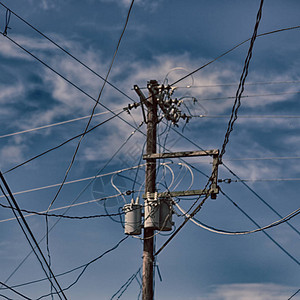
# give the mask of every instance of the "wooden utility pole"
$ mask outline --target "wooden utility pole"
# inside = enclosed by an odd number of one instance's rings
[[[154,255],[154,251],[153,247],[154,243],[154,236],[155,228],[144,228],[144,237],[143,260],[143,300],[153,300],[154,291],[153,290],[153,275]],[[146,145],[147,154],[150,155],[156,153],[156,138],[157,116],[157,101],[156,96],[154,91],[156,86],[158,85],[157,81],[152,80],[148,84],[149,94],[149,98],[147,102],[148,113],[147,116],[147,147]],[[156,189],[156,159],[148,158],[150,159],[146,159],[146,167],[145,190],[146,194],[149,193],[155,193]]]

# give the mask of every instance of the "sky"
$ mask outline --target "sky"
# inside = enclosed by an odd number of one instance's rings
[[[299,290],[300,266],[299,214],[288,222],[259,232],[243,235],[224,235],[219,231],[241,232],[266,226],[299,209],[300,109],[299,99],[300,65],[299,28],[256,37],[239,111],[219,171],[221,193],[214,200],[208,199],[195,217],[198,221],[217,229],[219,233],[211,232],[189,221],[156,258],[155,277],[155,299],[220,300],[281,300],[288,299]],[[169,152],[221,149],[249,46],[247,42],[190,76],[172,85],[181,78],[252,37],[260,0],[195,1],[135,0],[128,23],[110,73],[90,126],[104,123],[84,136],[64,186],[51,207],[53,215],[90,216],[120,213],[122,206],[143,195],[145,162],[140,156],[144,153],[146,127],[140,107],[127,112],[122,109],[139,99],[132,86],[138,85],[147,97],[147,81],[156,79],[159,84],[170,84],[174,92],[172,97],[181,100],[180,110],[193,118],[180,121],[177,127],[167,122],[160,110],[161,120],[158,125],[158,152],[163,152],[163,145]],[[0,35],[0,167],[21,209],[37,212],[46,211],[55,196],[69,166],[78,143],[78,138],[15,169],[11,169],[83,132],[101,89],[123,29],[131,0],[105,0],[67,1],[1,0],[13,12],[7,24],[5,7],[0,4],[0,32],[7,31],[7,36]],[[49,231],[48,244],[52,270],[56,276],[92,262],[76,282],[82,268],[56,277],[62,288],[71,287],[65,291],[67,299],[141,299],[142,236],[130,236],[124,240],[123,217],[117,216],[84,219],[48,218]],[[31,249],[11,209],[0,207],[0,239],[1,281],[31,299],[51,299],[50,281],[44,280],[46,276]],[[212,169],[210,156],[160,161],[157,173],[157,191],[168,190],[179,191],[204,188]],[[265,0],[257,34],[299,26],[299,0]],[[32,215],[25,218],[48,260],[45,216]],[[155,247],[157,251],[166,241],[172,232],[156,232]],[[25,299],[14,292],[1,286],[0,299]],[[190,209],[196,198],[173,199],[185,210]],[[185,220],[182,213],[175,207],[173,231]],[[25,23],[22,19],[54,41],[55,45]],[[0,204],[7,205],[6,198],[1,194]],[[300,299],[299,291],[292,299]],[[131,195],[119,195],[134,190]]]

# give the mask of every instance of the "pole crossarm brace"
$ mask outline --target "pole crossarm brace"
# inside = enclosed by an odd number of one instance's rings
[[[219,192],[219,188],[217,184],[218,182],[218,176],[219,154],[219,149],[211,149],[213,150],[191,151],[178,152],[168,153],[157,153],[147,154],[143,155],[143,159],[147,160],[152,159],[178,158],[183,157],[207,156],[213,156],[213,167],[212,174],[210,179],[211,183],[210,189],[201,190],[181,191],[169,192],[159,193],[158,196],[167,196],[174,197],[187,196],[202,195],[206,195],[210,193],[212,199],[216,199],[216,197]],[[143,198],[147,199],[146,195],[143,195]]]
[[[175,153],[163,153],[147,154],[143,155],[143,159],[157,159],[172,158],[185,157],[204,156],[212,156],[219,155],[219,150],[217,149],[212,149],[214,150],[195,151],[173,152]]]

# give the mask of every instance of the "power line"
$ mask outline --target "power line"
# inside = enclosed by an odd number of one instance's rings
[[[123,95],[129,99],[133,101],[133,99],[126,94],[113,84],[111,83],[106,79],[98,73],[92,69],[73,55],[68,51],[61,46],[52,39],[38,29],[16,13],[1,2],[0,1],[0,5],[1,5],[13,14],[19,19],[38,33],[61,50],[66,54],[72,58],[91,72],[98,77],[104,81],[113,88]]]
[[[244,231],[231,231],[220,229],[215,228],[211,226],[205,224],[201,222],[194,217],[190,219],[194,224],[204,229],[218,234],[229,235],[244,235],[259,232],[264,230],[269,229],[282,224],[293,218],[299,214],[300,214],[300,208],[291,213],[285,217],[266,226],[258,228],[259,229]],[[182,212],[184,216],[189,217],[189,214],[186,213],[179,205],[179,204],[174,201],[173,200],[174,205]]]
[[[45,151],[23,162],[8,170],[4,172],[4,174],[8,173],[30,162],[50,152],[59,148],[73,140],[79,138],[77,137],[81,137],[84,133],[81,133],[65,141],[60,144]],[[100,123],[86,131],[85,134],[86,134],[99,127],[100,126],[113,119],[116,117],[119,117],[120,114],[124,112],[124,110],[116,114],[113,115],[113,116],[106,120]]]
[[[125,168],[110,172],[103,174],[99,174],[99,175],[82,178],[70,181],[65,182],[66,185],[80,182],[89,180],[103,177],[111,175],[118,174],[125,171],[136,169],[141,168],[139,167],[145,166],[145,162],[144,164],[140,164],[136,166]],[[56,183],[58,184],[55,184],[39,187],[21,191],[13,193],[13,195],[18,195],[26,193],[38,191],[42,190],[56,187],[61,185],[61,183]],[[5,196],[0,196],[0,198],[3,198]]]
[[[257,193],[248,185],[243,181],[241,181],[240,177],[236,174],[227,166],[223,163],[223,166],[235,177],[252,193],[262,202],[278,216],[278,217],[283,218],[281,214],[280,214]],[[300,235],[300,232],[292,225],[288,222],[287,221],[288,226],[292,229],[299,235]]]
[[[254,43],[256,39],[258,27],[261,19],[264,0],[260,0],[260,6],[257,14],[256,21],[248,52],[245,60],[243,70],[240,79],[239,85],[236,94],[234,105],[233,105],[231,114],[224,140],[220,153],[219,159],[220,163],[224,154],[225,153],[227,144],[228,144],[230,135],[233,130],[233,126],[238,117],[237,115],[239,108],[241,104],[241,97],[243,93],[244,89],[244,84],[248,74],[248,70],[251,58],[252,58],[252,54]]]
[[[62,183],[61,184],[56,194],[50,204],[48,208],[48,210],[49,210],[56,200],[62,188],[73,165],[75,161],[76,156],[79,150],[79,148],[84,137],[87,132],[98,104],[102,95],[106,82],[109,76],[113,66],[116,56],[118,52],[121,41],[127,27],[127,26],[132,8],[134,3],[134,0],[132,0],[131,4],[128,11],[127,16],[122,32],[118,41],[117,46],[114,52],[112,60],[110,64],[109,69],[106,75],[105,80],[102,86],[100,91],[96,102],[92,110],[92,112],[85,128],[84,132],[81,136],[76,148],[66,172]]]
[[[16,132],[3,135],[0,136],[0,139],[13,136],[22,134],[36,131],[49,128],[56,126],[62,125],[81,120],[86,119],[90,117],[90,115],[86,116],[85,116],[68,120],[67,120],[60,122],[50,124],[34,128],[24,130]],[[95,114],[94,113],[94,117],[109,113],[109,111],[105,111],[107,112],[103,112]],[[117,109],[113,111],[116,112],[121,110],[119,109]]]
[[[239,118],[254,119],[299,119],[300,117],[300,115],[239,115]],[[200,114],[202,115],[192,115],[188,117],[197,118],[201,118],[206,119],[204,118],[223,119],[228,119],[229,116],[227,115],[206,115]]]
[[[9,198],[5,192],[1,185],[0,186],[2,193],[6,195],[6,198],[16,218],[17,216],[16,211],[21,218],[21,220],[17,219],[18,222],[26,238],[37,258],[50,283],[57,293],[60,299],[67,299],[59,284],[48,263],[32,232],[23,215],[6,181],[1,172],[0,173],[0,178],[4,185],[6,190],[9,195]],[[54,285],[52,281],[49,277],[45,268],[44,263],[50,274],[57,286]],[[37,249],[38,253],[34,250]]]
[[[137,276],[140,272],[141,270],[141,266],[134,274],[130,276],[128,280],[119,288],[117,292],[116,291],[114,295],[113,293],[113,296],[109,299],[112,300],[119,294],[118,298],[115,299],[120,299],[121,297],[131,284],[133,281]]]
[[[104,252],[100,255],[90,261],[89,262],[62,273],[57,274],[56,277],[60,277],[71,273],[75,271],[83,268],[83,269],[77,277],[73,283],[72,283],[67,287],[62,290],[65,291],[69,289],[74,285],[75,285],[86,270],[88,266],[97,261],[107,254],[118,248],[129,236],[125,236],[127,237],[122,238],[116,245],[109,249]],[[25,286],[32,284],[41,282],[47,280],[47,278],[43,278],[41,279],[40,279],[24,283],[16,285],[13,286],[13,288]],[[47,294],[42,296],[35,300],[41,299],[50,295],[51,294]],[[4,288],[0,288],[0,290],[3,289]]]
[[[234,50],[252,39],[253,38],[248,38],[227,51],[223,53],[214,59],[203,65],[193,71],[182,77],[176,81],[172,84],[171,85],[173,86],[179,82],[183,80],[197,72],[221,58]],[[260,37],[272,34],[290,30],[299,29],[300,27],[300,25],[296,26],[295,26],[284,28],[283,28],[260,34],[257,35],[257,37]]]
[[[300,289],[298,289],[292,296],[287,299],[289,300],[293,298],[293,297],[297,295],[300,291]]]
[[[24,298],[25,299],[31,300],[32,299],[28,297],[23,294],[22,294],[11,287],[0,281],[0,285],[3,285],[4,286],[8,289],[12,291],[18,295]],[[11,298],[7,298],[5,299],[9,299]],[[4,295],[1,296],[5,297]]]
[[[261,97],[273,96],[284,95],[292,95],[299,94],[300,92],[298,91],[294,92],[286,92],[276,93],[260,94],[246,95],[239,97],[244,99],[246,98]],[[198,101],[203,101],[228,100],[234,99],[237,97],[235,96],[229,96],[225,97],[220,97],[195,99]],[[189,100],[184,100],[187,101],[191,101]]]
[[[237,83],[226,83],[222,84],[206,85],[197,85],[185,86],[179,87],[181,86],[175,87],[176,89],[189,88],[210,88],[228,86],[236,86],[239,84]],[[282,84],[286,84],[299,83],[300,81],[300,80],[296,80],[292,81],[292,80],[290,81],[281,81],[263,82],[255,82],[245,83],[245,86],[250,85],[269,85]],[[257,36],[259,36],[258,34]]]
[[[253,223],[254,223],[259,229],[261,226],[243,210],[227,195],[221,190],[221,193],[237,208]],[[295,262],[299,265],[300,265],[300,262],[294,257],[284,248],[270,236],[267,232],[263,231],[262,232],[274,243],[287,255]]]
[[[257,160],[285,160],[300,159],[300,156],[293,156],[289,157],[262,157],[250,158],[252,157],[248,158],[229,158],[225,159],[226,163],[228,161],[240,161]]]
[[[49,210],[49,212],[55,211],[68,208],[79,206],[92,203],[103,201],[123,195],[121,194],[117,194],[115,195],[107,196],[105,197],[92,200],[86,201],[65,206],[52,209]],[[76,219],[86,219],[103,217],[108,216],[116,216],[124,214],[122,213],[117,213],[115,214],[98,215],[88,216],[79,217],[73,216],[66,216],[65,214],[57,215],[48,214],[48,216],[52,216],[61,218]],[[38,215],[45,215],[46,211],[39,212],[26,210],[27,209],[21,209],[22,212],[25,212],[29,214],[25,215],[24,214],[24,218],[33,216]],[[9,219],[4,219],[0,220],[0,224],[1,223],[9,221],[16,220],[16,218],[7,218]],[[11,208],[7,206],[0,203],[0,206],[4,208]]]
[[[132,132],[130,134],[120,147],[119,147],[111,157],[102,168],[98,171],[94,177],[81,191],[68,207],[64,213],[65,214],[67,213],[72,206],[81,196],[87,189],[90,185],[96,178],[96,176],[100,174],[109,164],[116,156],[129,141],[136,132],[139,131],[140,133],[139,128],[144,124],[142,123],[141,123],[138,128],[137,128]],[[9,276],[6,280],[5,282],[7,282],[17,271],[23,264],[28,258],[31,255],[32,251],[27,254],[27,255],[19,264]],[[56,226],[61,219],[62,218],[59,218],[50,229],[49,232]],[[40,239],[39,243],[41,243],[46,237],[46,235],[45,235]]]

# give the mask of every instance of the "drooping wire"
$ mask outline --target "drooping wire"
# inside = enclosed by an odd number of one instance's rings
[[[294,257],[282,246],[270,236],[267,232],[263,231],[262,231],[268,238],[288,256],[295,262],[299,265],[300,265],[300,262]],[[262,227],[252,218],[242,209],[226,194],[221,190],[221,193],[239,210],[254,224],[259,228]]]
[[[86,185],[72,202],[71,205],[73,205],[82,195],[94,181],[97,177],[110,163],[118,154],[124,147],[129,141],[132,137],[140,128],[143,124],[142,122],[138,128],[137,128],[132,132],[130,134],[127,138],[123,143],[115,152],[105,164],[96,174],[93,178],[91,178],[90,182]],[[9,276],[6,280],[5,283],[11,278],[24,263],[29,257],[33,251],[30,251],[27,255],[19,264]],[[49,232],[55,228],[55,227],[61,219],[60,217],[52,226],[49,230]],[[40,244],[46,237],[46,235],[44,235],[39,241]],[[69,206],[66,210],[64,214],[66,214],[72,206]]]
[[[241,183],[253,194],[263,203],[273,212],[279,217],[282,218],[284,217],[280,214],[269,204],[256,192],[245,182],[241,180],[239,176],[232,171],[227,165],[223,163],[223,166],[235,177],[239,180],[240,180]],[[299,235],[300,235],[300,233],[293,225],[288,222],[286,222],[288,226],[292,229]]]
[[[89,266],[100,259],[107,254],[118,248],[120,244],[124,242],[129,236],[126,236],[120,240],[116,245],[111,248],[95,258],[89,262],[85,264],[68,271],[60,274],[56,276],[60,276],[65,275],[79,269],[83,268],[82,270],[75,280],[65,288],[62,290],[65,291],[69,289],[77,283],[84,273],[88,267]],[[37,300],[50,296],[52,294],[46,294],[48,295],[44,295],[36,299]]]
[[[36,256],[52,287],[54,288],[60,299],[67,299],[48,263],[32,232],[21,211],[6,181],[1,172],[0,173],[0,178],[7,192],[5,192],[1,184],[0,183],[0,188],[2,192],[5,196],[8,202],[11,207],[12,211],[16,218],[29,244]],[[58,286],[56,287],[48,275],[46,270],[48,270],[55,283]],[[20,220],[17,216],[17,211],[20,218]],[[37,253],[35,249],[39,250]]]
[[[190,219],[194,224],[204,229],[214,233],[226,235],[243,235],[250,234],[262,231],[268,229],[269,229],[282,224],[293,218],[299,214],[300,214],[300,208],[299,208],[283,218],[268,225],[263,227],[258,228],[253,230],[243,231],[231,231],[220,229],[215,228],[211,226],[205,224],[200,221],[194,217]],[[178,203],[174,202],[174,205],[182,212],[184,216],[188,216],[188,214],[180,207]]]

